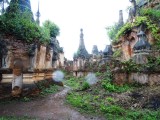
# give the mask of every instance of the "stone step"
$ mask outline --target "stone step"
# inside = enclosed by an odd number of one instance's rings
[[[30,84],[34,82],[33,75],[34,74],[23,74],[23,83],[26,84]],[[2,74],[2,79],[1,83],[11,83],[13,79],[13,74]]]
[[[52,73],[46,73],[48,74],[42,73],[36,73],[30,74],[32,73],[28,74],[23,74],[23,83],[26,84],[24,83],[29,84],[35,82],[33,81],[38,81],[50,78],[52,77]],[[11,83],[13,79],[13,74],[2,74],[2,79],[1,83]]]

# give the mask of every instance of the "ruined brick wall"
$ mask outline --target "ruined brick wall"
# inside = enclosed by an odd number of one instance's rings
[[[31,48],[31,44],[25,42],[21,40],[18,40],[13,37],[9,36],[9,37],[4,36],[3,41],[7,43],[6,45],[7,51],[8,49],[6,60],[7,67],[5,68],[12,69],[14,68],[14,62],[16,59],[20,59],[22,61],[23,67],[23,71],[28,71],[31,65],[30,54],[29,56],[29,51]],[[48,59],[48,56],[50,56],[52,57],[53,51],[47,51],[46,46],[40,45],[39,46],[37,45],[38,46],[34,51],[34,55],[31,57],[34,57],[33,64],[33,69],[37,69],[41,70],[46,69],[52,69],[52,59],[53,58]],[[1,64],[2,62],[1,57],[0,62],[0,68],[2,67]]]
[[[24,42],[20,40],[17,40],[13,38],[4,38],[4,41],[8,43],[6,47],[7,47],[8,51],[7,58],[6,57],[7,67],[12,69],[14,67],[13,64],[14,60],[19,59],[21,59],[23,63],[23,68],[26,69],[27,69],[29,65],[29,61],[28,52],[29,44],[27,44]]]
[[[145,85],[153,86],[154,85],[160,85],[160,72],[158,73],[142,72],[141,73],[135,72],[137,73],[133,72],[132,73],[120,72],[114,72],[114,77],[113,82],[118,85],[123,85],[127,83],[139,83]]]
[[[133,48],[136,43],[138,39],[137,34],[139,32],[139,28],[135,28],[133,29],[132,30],[132,31],[126,35],[122,36],[120,39],[121,43],[120,41],[119,44],[115,45],[113,45],[113,48],[116,49],[121,49],[123,54],[122,53],[122,58],[121,60],[123,61],[128,60],[133,57],[134,54],[133,49]],[[146,38],[151,45],[155,43],[155,40],[152,35],[150,31],[146,31],[145,34],[146,34]]]

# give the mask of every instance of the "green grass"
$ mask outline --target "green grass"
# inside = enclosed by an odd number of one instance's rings
[[[110,92],[114,92],[119,93],[130,91],[134,88],[133,87],[126,84],[122,86],[118,86],[113,84],[110,82],[108,82],[104,80],[102,83],[103,88],[108,91]]]
[[[114,103],[115,102],[114,98],[110,97],[108,97],[105,99],[109,102],[113,102]]]
[[[40,94],[40,95],[45,97],[46,96],[50,94],[53,94],[57,92],[58,90],[58,86],[56,85],[50,85],[50,87],[48,88],[43,88]]]

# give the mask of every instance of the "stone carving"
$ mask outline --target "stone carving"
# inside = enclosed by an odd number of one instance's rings
[[[134,17],[136,16],[137,8],[136,4],[136,0],[129,0],[131,3],[131,8],[129,10],[129,22],[133,22]]]
[[[149,52],[151,48],[151,46],[147,40],[146,37],[145,33],[142,31],[141,31],[136,35],[138,36],[138,40],[134,46],[133,48],[135,55],[133,57],[134,62],[137,64],[146,64],[148,61]]]
[[[50,43],[49,47],[51,47],[49,48],[53,50],[52,64],[53,63],[54,64],[59,58],[59,53],[62,53],[63,52],[63,48],[59,46],[59,43],[57,39],[53,37],[52,36]]]
[[[149,43],[146,39],[146,36],[144,32],[142,31],[141,31],[136,35],[138,36],[138,40],[134,46],[133,48],[135,51],[138,50],[146,50],[144,49],[150,50],[151,49],[151,45]]]
[[[97,45],[94,45],[92,50],[92,54],[97,55],[98,55],[99,52],[98,51]]]
[[[31,44],[28,51],[28,55],[30,56],[34,56],[35,54],[35,50],[37,47],[37,45],[35,44]]]
[[[145,5],[150,1],[147,0],[139,0],[138,5],[139,7],[143,7]]]
[[[112,46],[110,45],[106,45],[106,47],[103,52],[104,58],[108,58],[108,57],[112,56],[113,52],[112,50]]]
[[[88,61],[92,62],[99,61],[101,59],[102,59],[103,54],[101,50],[99,53],[97,46],[98,45],[94,45],[92,51],[92,56],[91,54],[92,58]]]

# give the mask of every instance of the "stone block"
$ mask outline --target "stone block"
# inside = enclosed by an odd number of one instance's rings
[[[118,85],[122,85],[126,83],[127,81],[127,74],[125,73],[114,73],[114,81],[113,79],[114,84]]]
[[[149,82],[148,83],[150,86],[155,85],[160,85],[160,74],[150,74],[149,77]]]
[[[130,77],[130,80],[134,82],[134,81],[141,84],[147,84],[149,80],[148,79],[148,74],[142,73],[131,73],[129,79]]]

